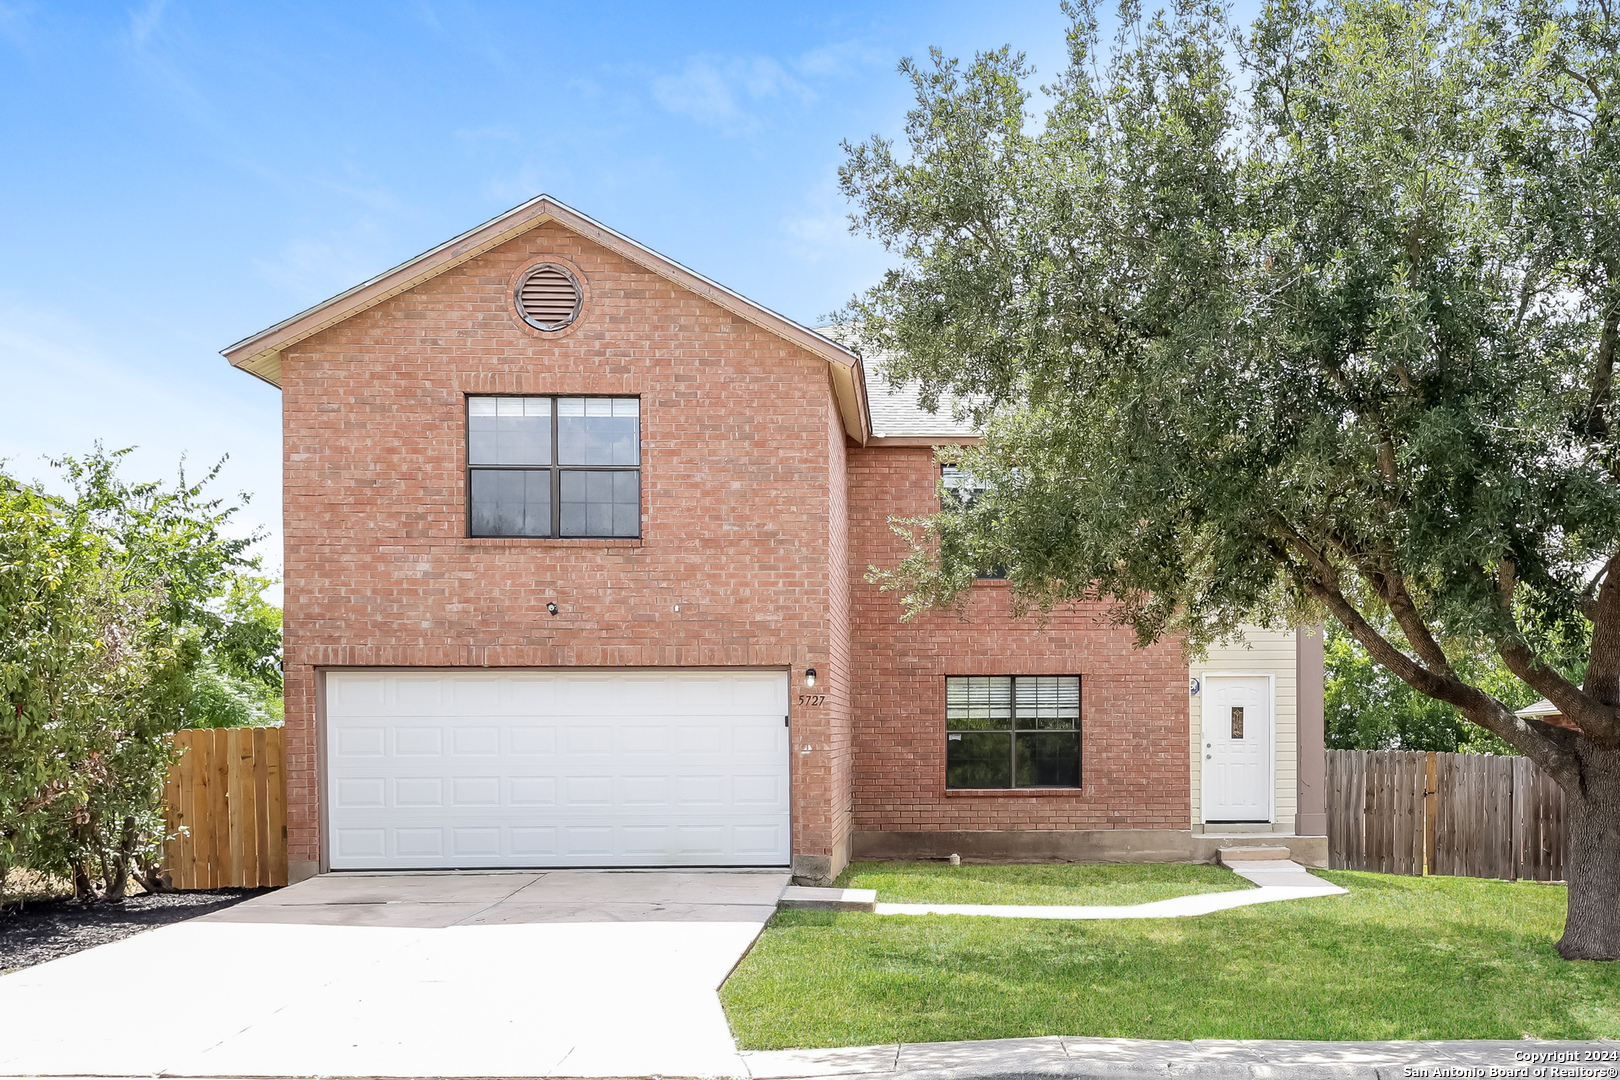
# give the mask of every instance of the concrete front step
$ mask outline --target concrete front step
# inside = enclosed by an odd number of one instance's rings
[[[1221,865],[1230,866],[1234,863],[1250,863],[1272,861],[1287,861],[1292,859],[1290,848],[1279,846],[1229,846],[1218,849],[1217,858]]]
[[[876,890],[805,887],[790,885],[784,889],[778,903],[779,908],[861,912],[874,913],[876,906]]]

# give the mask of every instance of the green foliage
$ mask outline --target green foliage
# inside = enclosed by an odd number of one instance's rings
[[[1531,758],[1563,787],[1572,833],[1570,920],[1560,950],[1569,958],[1620,959],[1620,423],[1615,423],[1615,362],[1620,353],[1620,25],[1606,0],[1269,0],[1248,29],[1234,27],[1221,0],[1180,0],[1152,15],[1125,0],[1113,47],[1101,51],[1093,0],[1075,0],[1066,67],[1047,87],[1044,116],[1031,115],[1031,70],[1009,50],[901,66],[916,92],[902,151],[880,137],[850,148],[840,177],[858,228],[886,243],[899,262],[842,316],[890,379],[969,403],[987,437],[951,457],[990,490],[927,519],[897,523],[913,551],[873,577],[901,594],[907,614],[957,603],[984,569],[1004,568],[1018,611],[1101,597],[1143,643],[1178,634],[1193,653],[1249,623],[1303,625],[1335,617],[1383,668]],[[1568,728],[1514,715],[1525,687],[1490,682],[1484,654],[1558,708]],[[1384,699],[1376,726],[1437,734],[1446,717]]]
[[[55,496],[0,474],[0,867],[21,866],[74,878],[80,897],[94,898],[94,878],[104,881],[107,896],[120,898],[132,873],[147,872],[164,838],[161,789],[173,757],[172,733],[180,727],[273,722],[280,716],[279,614],[259,597],[266,582],[247,573],[257,564],[245,554],[254,538],[230,537],[224,531],[236,509],[205,492],[217,469],[198,482],[128,483],[117,472],[123,454],[100,452],[57,462],[71,494]]]
[[[1466,720],[1452,705],[1421,694],[1374,662],[1367,652],[1338,623],[1330,623],[1325,648],[1325,711],[1326,745],[1333,749],[1431,751],[1500,754],[1515,754],[1514,749],[1496,736]],[[1520,708],[1533,702],[1535,694],[1501,665],[1500,659],[1486,653],[1459,659],[1459,672],[1512,708]]]
[[[1485,650],[1620,732],[1609,689],[1588,697],[1558,674],[1557,642],[1590,642],[1591,570],[1620,551],[1620,439],[1607,420],[1620,294],[1620,143],[1610,121],[1620,103],[1620,31],[1595,2],[1476,4],[1468,0],[1272,0],[1246,32],[1214,0],[1181,0],[1155,15],[1126,2],[1113,48],[1101,51],[1091,4],[1072,5],[1068,66],[1045,88],[1045,116],[1030,114],[1032,71],[1010,50],[901,66],[916,92],[902,151],[882,137],[851,147],[840,176],[858,228],[886,243],[900,262],[842,315],[893,382],[917,381],[926,399],[967,400],[988,431],[982,446],[951,449],[952,460],[990,487],[981,498],[899,526],[915,547],[904,564],[875,574],[911,613],[955,603],[987,567],[1005,568],[1021,610],[1101,596],[1144,643],[1175,632],[1195,651],[1247,622],[1304,624],[1334,613],[1390,668],[1548,763],[1555,756],[1544,725],[1528,726],[1450,666]],[[1400,645],[1378,637],[1373,624],[1400,626]]]

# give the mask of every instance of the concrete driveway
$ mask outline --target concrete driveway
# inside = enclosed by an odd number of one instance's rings
[[[227,909],[0,977],[0,1075],[187,1076],[744,1076],[716,991],[768,920],[788,876],[773,872],[552,871],[527,873],[327,875]]]

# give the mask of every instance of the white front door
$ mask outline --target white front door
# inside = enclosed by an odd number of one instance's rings
[[[329,864],[333,869],[393,869],[602,866],[783,866],[790,861],[788,678],[786,671],[693,669],[558,669],[453,671],[396,669],[326,674],[326,797]]]
[[[1202,683],[1202,802],[1204,822],[1268,822],[1272,820],[1272,739],[1273,709],[1271,680],[1265,676],[1206,675]]]

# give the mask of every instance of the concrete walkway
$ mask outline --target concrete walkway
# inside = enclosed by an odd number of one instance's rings
[[[1185,1077],[1203,1080],[1382,1080],[1411,1077],[1498,1076],[1554,1077],[1561,1076],[1614,1077],[1620,1073],[1620,1042],[1482,1041],[1415,1042],[1157,1041],[1052,1036],[1044,1038],[829,1049],[745,1052],[742,1056],[753,1080],[797,1080],[801,1078],[846,1078],[868,1080],[1137,1080],[1150,1077]]]
[[[786,873],[561,871],[523,874],[333,875],[319,877],[208,916],[150,931],[0,977],[0,1075],[203,1076],[744,1076],[716,990],[768,921],[787,879]]]
[[[1138,919],[1188,917],[1252,905],[1311,897],[1343,895],[1347,890],[1308,873],[1304,867],[1287,859],[1262,862],[1230,864],[1233,872],[1259,886],[1255,888],[1193,895],[1134,905],[1112,906],[962,905],[876,903],[874,911],[880,915],[957,915],[1060,920]]]

